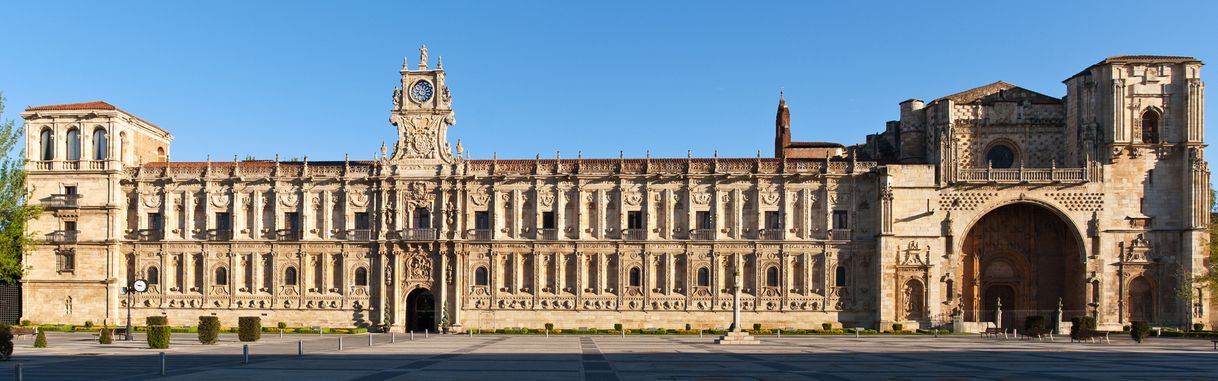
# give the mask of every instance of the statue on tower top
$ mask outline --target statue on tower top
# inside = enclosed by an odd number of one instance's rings
[[[426,45],[424,43],[420,48],[420,57],[419,70],[423,70],[427,69],[428,54]]]

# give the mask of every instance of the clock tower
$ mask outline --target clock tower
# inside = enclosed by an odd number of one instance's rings
[[[435,69],[428,69],[428,48],[424,45],[420,49],[420,59],[416,69],[411,69],[404,58],[401,72],[401,85],[394,90],[392,100],[394,105],[389,121],[397,127],[398,139],[394,146],[390,161],[396,164],[419,165],[449,163],[453,160],[451,150],[446,137],[447,128],[455,123],[454,114],[451,107],[451,93],[445,82],[445,75],[442,65],[442,58],[437,60]]]

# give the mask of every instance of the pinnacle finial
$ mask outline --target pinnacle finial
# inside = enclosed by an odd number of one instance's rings
[[[442,62],[442,56],[438,56],[437,63],[437,69],[443,69]]]

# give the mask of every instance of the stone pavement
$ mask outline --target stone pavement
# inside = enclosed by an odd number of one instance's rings
[[[498,379],[517,380],[822,380],[926,379],[1183,380],[1218,379],[1218,353],[1207,340],[1153,338],[1139,345],[1123,337],[1106,344],[987,339],[965,335],[936,338],[924,336],[807,336],[761,337],[761,346],[714,346],[712,336],[598,336],[432,335],[426,339],[420,334],[411,342],[406,334],[397,334],[393,344],[387,334],[373,334],[373,347],[368,347],[368,335],[342,335],[344,350],[338,351],[339,335],[268,335],[251,347],[251,363],[241,364],[241,345],[234,335],[222,335],[222,343],[206,346],[198,344],[193,334],[177,334],[167,356],[168,380],[353,380],[368,381],[417,379],[440,380]],[[158,350],[144,348],[142,340],[105,346],[94,343],[92,334],[48,333],[49,349],[32,349],[32,340],[18,340],[14,361],[0,364],[0,380],[15,379],[14,364],[21,363],[25,380],[138,380],[160,378]],[[297,340],[303,340],[306,356],[297,357]]]

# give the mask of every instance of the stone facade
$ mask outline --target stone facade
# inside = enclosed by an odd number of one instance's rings
[[[823,322],[866,327],[955,325],[966,330],[1004,310],[1004,324],[1022,324],[1023,315],[1095,315],[1104,326],[1119,326],[1133,319],[1173,325],[1212,320],[1212,297],[1195,288],[1192,301],[1177,296],[1184,275],[1201,271],[1207,239],[1209,172],[1203,157],[1201,62],[1187,57],[1111,57],[1066,80],[1068,96],[1061,100],[1000,82],[934,100],[901,102],[899,119],[857,146],[789,141],[790,112],[782,100],[777,118],[776,157],[468,160],[460,143],[451,148],[445,133],[456,122],[442,64],[429,68],[425,48],[416,67],[403,66],[390,117],[399,141],[371,161],[242,161],[172,162],[167,131],[102,102],[27,108],[30,199],[48,208],[28,229],[46,241],[26,256],[25,318],[43,322],[122,324],[127,300],[120,289],[137,277],[153,284],[148,292],[132,296],[135,319],[164,314],[178,324],[192,324],[198,315],[216,315],[231,326],[243,314],[296,325],[383,326],[400,329],[539,327],[552,322],[558,327],[725,327],[731,318],[731,274],[742,274],[744,322],[776,327],[818,327]]]

